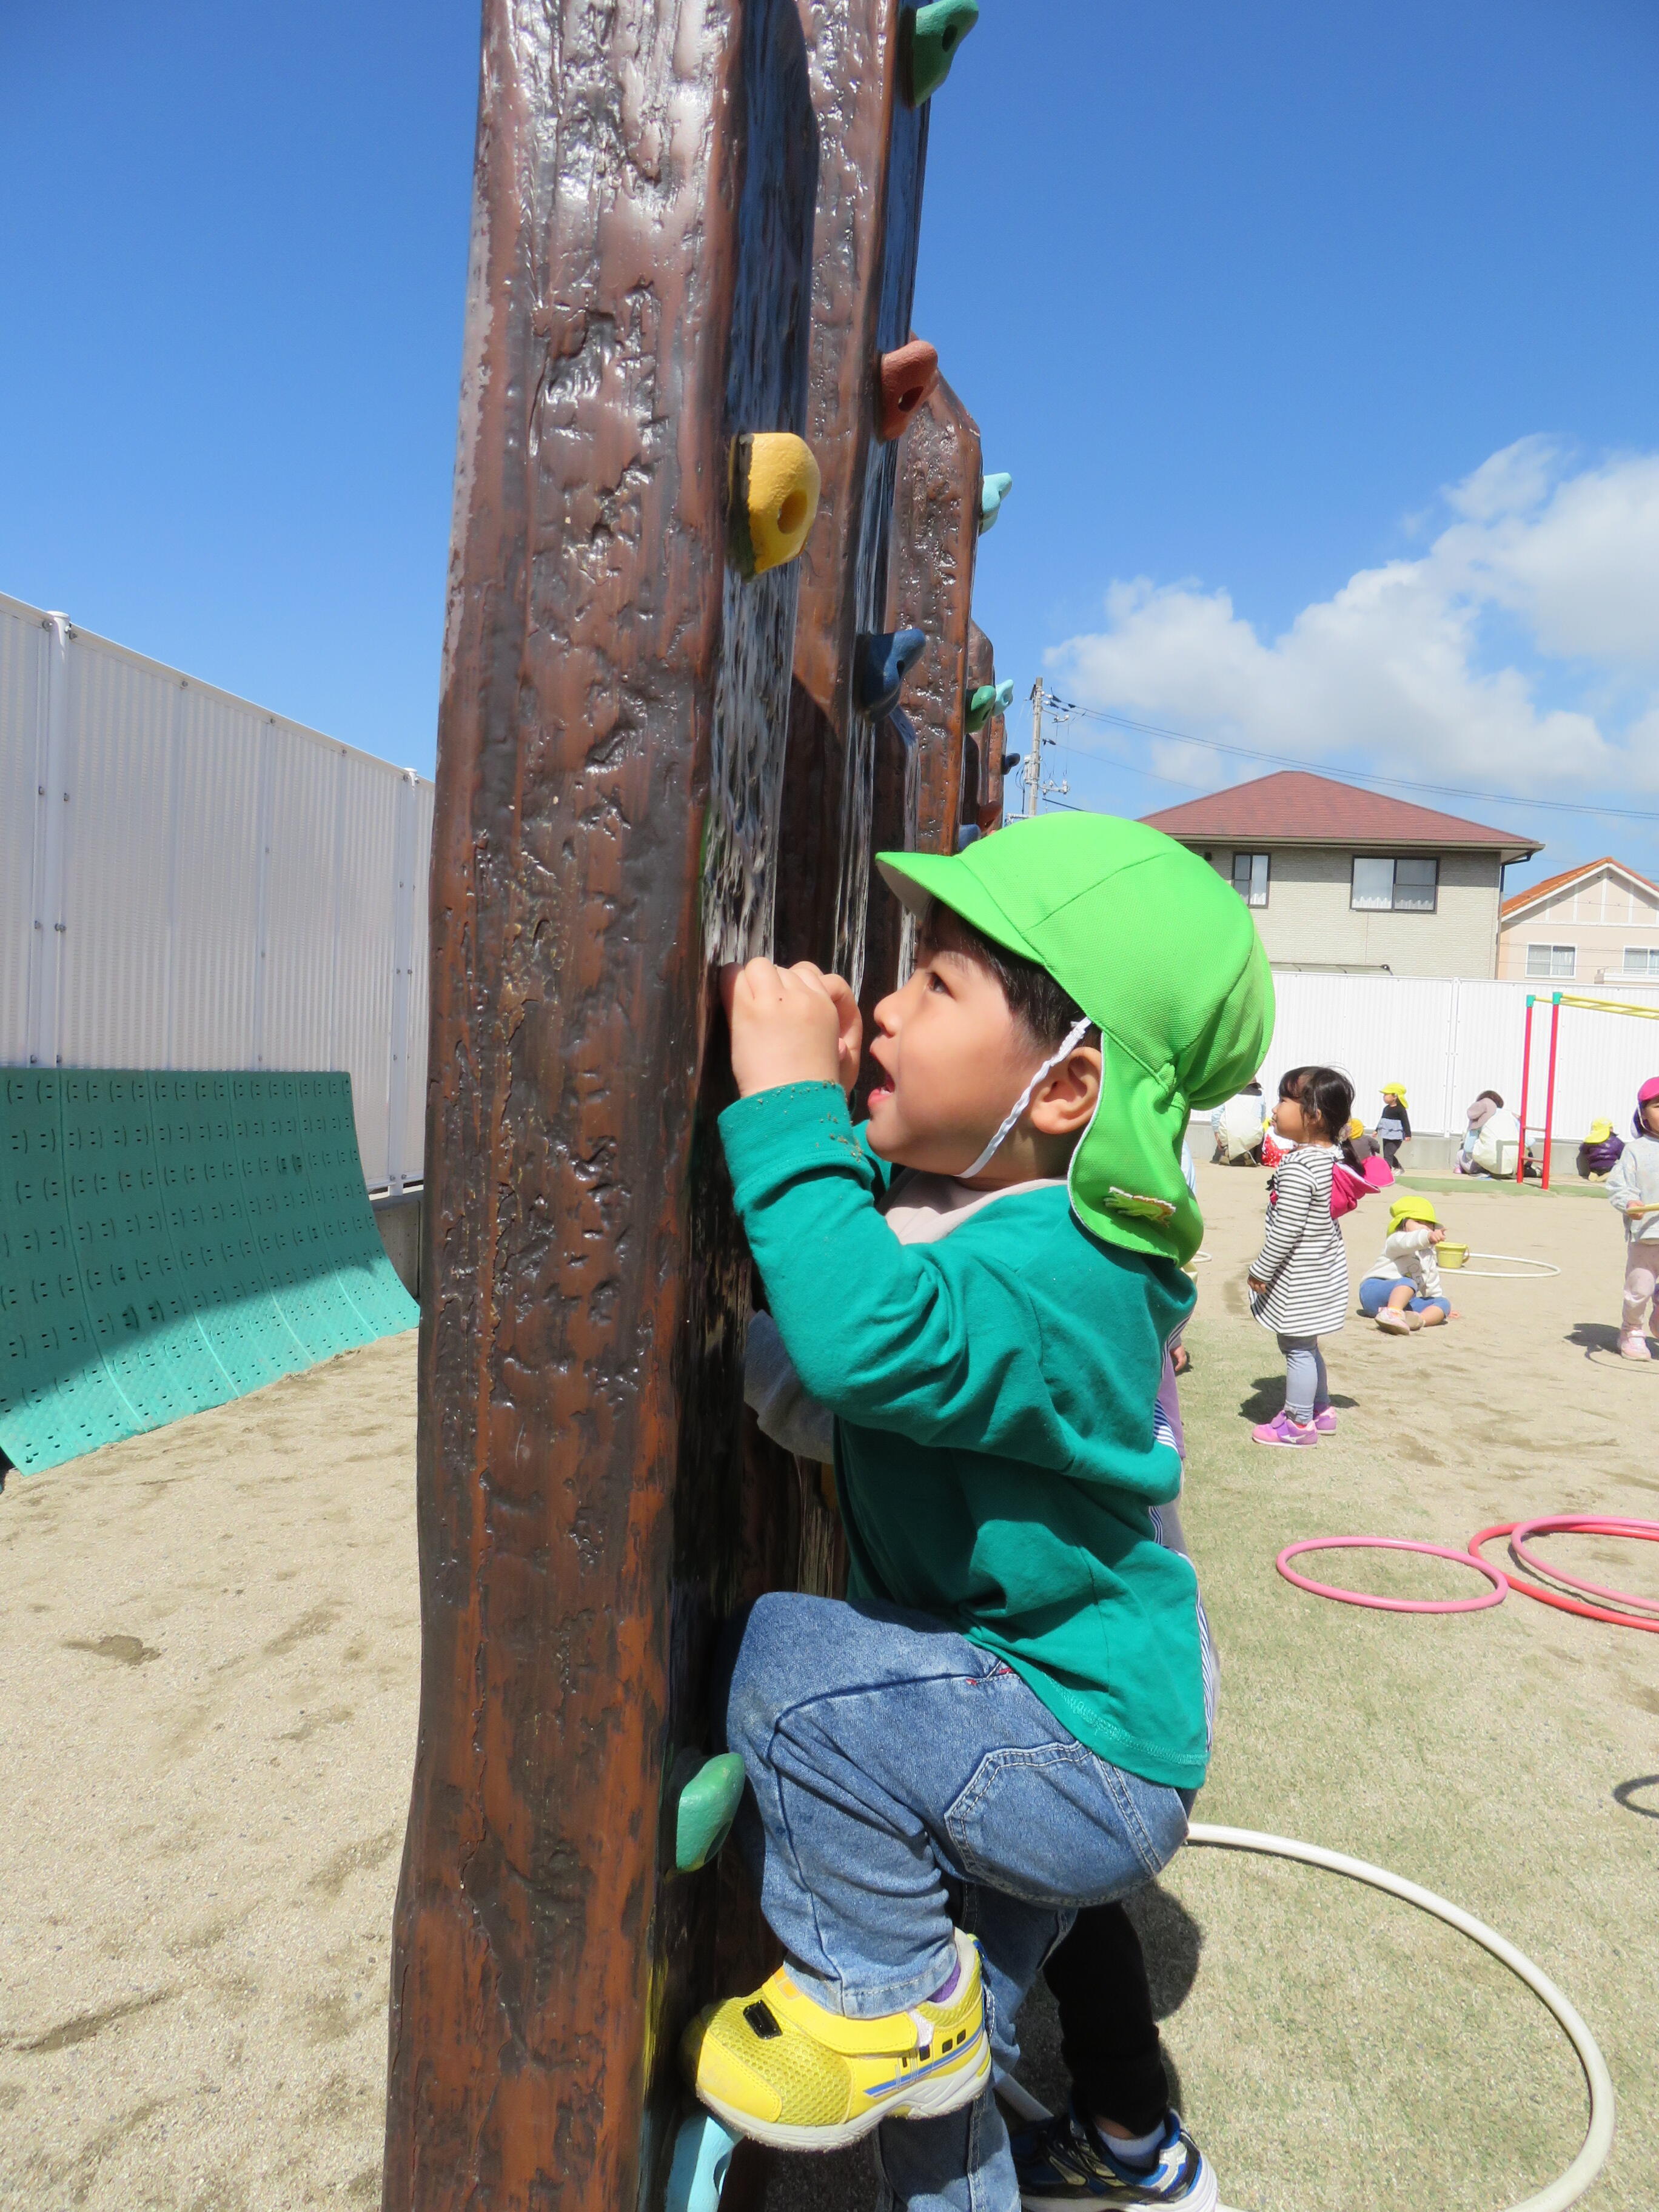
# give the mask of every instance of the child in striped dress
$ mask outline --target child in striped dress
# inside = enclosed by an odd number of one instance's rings
[[[1318,1337],[1342,1328],[1350,1291],[1346,1249],[1330,1206],[1336,1140],[1345,1131],[1352,1110],[1352,1085],[1338,1071],[1326,1066],[1305,1066],[1291,1069],[1282,1077],[1273,1123],[1281,1142],[1291,1147],[1270,1182],[1267,1223],[1261,1249],[1249,1273],[1251,1314],[1260,1326],[1274,1332],[1286,1361],[1286,1402],[1279,1415],[1253,1430],[1254,1441],[1268,1445],[1310,1446],[1336,1427]]]

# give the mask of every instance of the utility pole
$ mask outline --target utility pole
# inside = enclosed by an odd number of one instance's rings
[[[1039,808],[1042,789],[1042,759],[1043,687],[1040,677],[1032,686],[1033,730],[1030,752],[1025,763],[1026,803],[1025,812],[1028,818],[1036,817]]]

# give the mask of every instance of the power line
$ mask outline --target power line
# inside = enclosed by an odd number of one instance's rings
[[[1561,813],[1643,821],[1659,821],[1659,811],[1636,810],[1622,805],[1601,806],[1437,785],[1344,766],[1341,774],[1358,781],[1498,806],[1521,805]],[[1086,707],[1044,690],[1044,704],[1055,710],[1134,732],[1202,747],[1218,753],[1323,775],[1331,775],[1331,765],[1237,745]],[[1171,777],[1160,777],[1181,787],[1199,788]]]

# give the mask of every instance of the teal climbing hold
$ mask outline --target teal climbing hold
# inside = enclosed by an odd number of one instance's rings
[[[681,1873],[698,1872],[718,1853],[728,1836],[741,1799],[746,1777],[740,1756],[725,1753],[702,1761],[681,1787],[676,1813],[676,1868]]]
[[[981,535],[994,527],[1000,514],[1001,505],[1012,490],[1014,479],[1010,472],[1001,471],[986,476],[982,480],[979,531]]]
[[[969,699],[966,718],[967,729],[970,734],[977,734],[994,714],[1005,714],[1012,702],[1013,687],[1012,679],[997,685],[986,684],[976,688]]]
[[[676,2136],[664,2212],[716,2212],[738,2138],[710,2112],[701,2110],[683,2122]]]
[[[902,85],[908,104],[919,106],[943,85],[950,72],[957,47],[979,21],[978,0],[928,0],[928,4],[902,9],[900,24]]]

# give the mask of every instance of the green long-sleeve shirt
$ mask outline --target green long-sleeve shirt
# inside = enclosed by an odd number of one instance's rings
[[[1166,1342],[1193,1305],[1191,1285],[1174,1263],[1102,1243],[1079,1225],[1060,1187],[1011,1195],[973,1214],[939,1243],[902,1245],[883,1222],[875,1200],[888,1173],[853,1131],[843,1096],[833,1084],[798,1084],[760,1093],[726,1109],[720,1123],[739,1209],[779,1331],[806,1389],[836,1414],[836,1474],[852,1563],[851,1594],[927,1613],[1007,1661],[1070,1733],[1111,1762],[1156,1783],[1196,1789],[1206,1765],[1196,1580],[1188,1559],[1156,1541],[1148,1509],[1176,1497],[1182,1475],[1176,1451],[1154,1437],[1154,1407]]]

